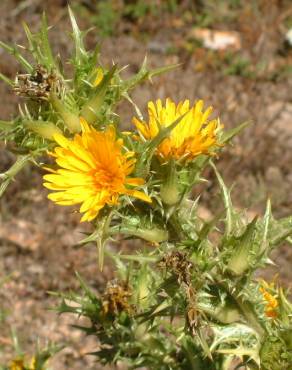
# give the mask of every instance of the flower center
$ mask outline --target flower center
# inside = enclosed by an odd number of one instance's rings
[[[93,171],[92,175],[97,189],[101,189],[104,188],[109,189],[112,191],[117,191],[117,188],[124,184],[124,176],[122,172],[117,169],[117,171],[113,171],[113,170],[109,168],[105,168],[101,167],[102,168],[97,168]]]

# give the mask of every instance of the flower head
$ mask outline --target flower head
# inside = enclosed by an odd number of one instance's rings
[[[274,288],[273,284],[269,284],[264,281],[262,281],[262,285],[259,289],[263,296],[263,298],[266,304],[265,307],[265,315],[268,317],[275,318],[278,316],[277,309],[279,305],[277,298],[268,291]]]
[[[157,149],[157,153],[163,160],[167,160],[171,158],[178,159],[184,158],[191,159],[201,154],[214,154],[214,148],[219,146],[217,135],[222,126],[218,118],[210,121],[208,119],[212,111],[212,107],[208,107],[203,113],[203,101],[199,100],[191,108],[189,100],[181,101],[177,106],[169,97],[163,107],[161,99],[157,100],[155,105],[151,100],[148,104],[149,123],[139,121],[137,118],[133,118],[133,122],[140,133],[146,140],[152,139],[158,135],[161,126],[168,127],[180,117],[185,115],[170,133],[169,137],[165,138],[160,144]]]
[[[123,153],[122,149],[123,143],[123,139],[117,139],[114,127],[110,125],[105,132],[97,131],[86,123],[85,120],[81,119],[82,133],[74,136],[72,141],[59,134],[55,135],[54,137],[59,146],[55,148],[53,155],[56,159],[59,168],[44,176],[45,181],[44,186],[56,192],[48,194],[48,198],[60,205],[70,205],[81,204],[80,212],[84,214],[81,221],[90,221],[94,219],[105,205],[114,205],[118,203],[118,199],[120,195],[129,195],[151,203],[151,199],[144,192],[129,188],[131,186],[139,186],[144,184],[143,178],[136,178],[128,177],[134,169],[135,160],[133,152],[129,152]]]

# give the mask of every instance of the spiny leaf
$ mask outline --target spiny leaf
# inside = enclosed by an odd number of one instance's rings
[[[41,27],[40,32],[33,34],[30,30],[26,23],[23,22],[23,27],[29,44],[29,48],[35,60],[35,63],[46,67],[50,72],[53,68],[58,70],[58,66],[54,59],[48,37],[48,26],[46,17],[43,12]]]
[[[31,32],[28,26],[25,22],[23,22],[23,26],[24,30],[25,31],[29,46],[29,49],[32,55],[35,60],[35,63],[40,63],[40,59],[39,50],[38,44],[36,40],[36,36]]]
[[[181,121],[185,117],[188,112],[186,112],[179,117],[173,122],[169,126],[163,127],[161,125],[158,133],[150,142],[146,142],[141,151],[141,156],[136,166],[137,176],[141,176],[143,177],[147,176],[150,170],[151,161],[157,147],[166,137],[168,137],[171,132]]]
[[[198,338],[202,348],[205,355],[212,360],[213,359],[212,356],[211,352],[206,339],[206,335],[203,331],[203,330],[199,328],[198,333]]]
[[[15,128],[14,123],[14,121],[6,121],[0,120],[0,132],[6,132],[10,131]]]
[[[26,154],[28,155],[19,156],[16,161],[10,168],[10,169],[0,175],[0,182],[3,181],[0,185],[0,198],[4,193],[9,184],[14,178],[23,168],[29,161],[33,160],[34,156],[31,154]]]
[[[42,20],[42,22],[40,34],[40,39],[41,47],[43,54],[44,65],[49,69],[53,67],[57,67],[53,56],[48,37],[48,28],[47,19],[45,13],[43,13]]]
[[[256,252],[257,255],[259,251],[252,251],[253,242],[256,231],[257,231],[255,227],[257,220],[256,216],[247,226],[244,232],[238,240],[235,247],[233,245],[233,252],[229,260],[228,265],[228,269],[233,273],[238,276],[242,275],[249,267],[249,257],[252,252]]]
[[[52,343],[49,343],[47,347],[44,349],[40,350],[38,349],[36,354],[35,357],[34,369],[37,370],[43,370],[44,368],[44,366],[49,359],[50,358],[60,351],[66,346],[62,345],[56,345]]]
[[[32,74],[33,71],[33,67],[20,53],[16,47],[10,46],[1,41],[0,42],[0,46],[10,54],[14,56],[17,61],[25,68],[25,70]]]
[[[87,297],[91,299],[90,300],[94,302],[98,300],[96,296],[87,285],[82,278],[78,272],[75,272],[77,278],[79,282],[81,287],[86,294]]]
[[[104,77],[100,85],[94,90],[94,94],[84,105],[81,111],[81,115],[89,124],[93,124],[97,119],[100,112],[101,107],[104,102],[105,97],[112,78],[114,75],[116,71],[117,67],[115,64],[111,69]]]
[[[276,221],[276,227],[272,237],[271,244],[274,247],[285,241],[286,239],[292,235],[292,216],[291,216]]]
[[[88,243],[96,241],[100,234],[100,233],[99,229],[96,229],[93,233],[88,236],[80,241],[81,242],[78,242],[79,245],[88,244]]]
[[[128,91],[132,89],[137,85],[147,80],[152,80],[150,79],[154,77],[172,70],[180,66],[182,64],[175,64],[157,68],[158,69],[150,70],[147,67],[147,57],[145,57],[141,67],[137,74],[129,79],[123,82],[122,87],[123,93]]]
[[[180,63],[176,64],[168,65],[166,66],[157,68],[153,70],[149,71],[149,78],[151,79],[153,77],[157,76],[161,74],[166,73],[175,69],[181,66],[182,64],[183,63]]]
[[[122,259],[130,261],[134,261],[138,262],[142,264],[146,262],[149,263],[153,263],[157,262],[159,258],[157,257],[146,256],[138,255],[128,255],[118,254],[119,258]]]
[[[223,214],[223,212],[220,212],[219,214],[214,217],[211,221],[207,222],[205,222],[203,226],[199,232],[198,233],[198,240],[196,244],[196,247],[199,247],[202,242],[205,241],[210,232],[213,230],[217,223],[219,221]]]
[[[226,186],[221,176],[217,170],[216,166],[211,162],[210,163],[213,168],[220,186],[226,212],[225,235],[226,237],[230,236],[231,233],[233,228],[234,222],[235,212],[232,203],[231,199],[230,192]]]
[[[83,38],[83,34],[80,30],[76,21],[76,19],[72,10],[69,5],[68,7],[69,15],[72,27],[73,33],[73,37],[75,44],[75,61],[77,65],[81,65],[83,63],[84,59],[87,55],[87,53],[84,46]]]
[[[1,73],[0,74],[0,79],[4,81],[6,83],[12,87],[14,87],[14,82],[12,80]]]
[[[224,144],[228,143],[234,136],[236,136],[243,130],[252,123],[249,121],[245,121],[247,122],[244,122],[238,126],[234,128],[223,133],[220,139],[221,143]]]

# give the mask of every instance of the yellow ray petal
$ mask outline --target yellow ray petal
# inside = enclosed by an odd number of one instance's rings
[[[136,190],[134,190],[128,189],[127,192],[128,195],[132,195],[131,196],[139,199],[149,203],[152,203],[152,199],[147,195],[143,192]]]
[[[128,185],[132,185],[136,186],[143,185],[145,184],[145,180],[141,178],[128,178],[127,177],[126,182]]]

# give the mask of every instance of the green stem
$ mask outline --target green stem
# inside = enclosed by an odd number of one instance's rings
[[[0,197],[1,197],[10,183],[13,179],[23,168],[27,163],[28,162],[34,158],[31,154],[26,154],[28,155],[23,155],[18,157],[16,161],[10,168],[10,169],[5,172],[0,174],[0,182],[2,182],[0,185]]]
[[[178,239],[181,240],[185,239],[185,233],[177,217],[177,215],[173,214],[172,215],[169,220],[170,224],[175,232],[177,236]]]

